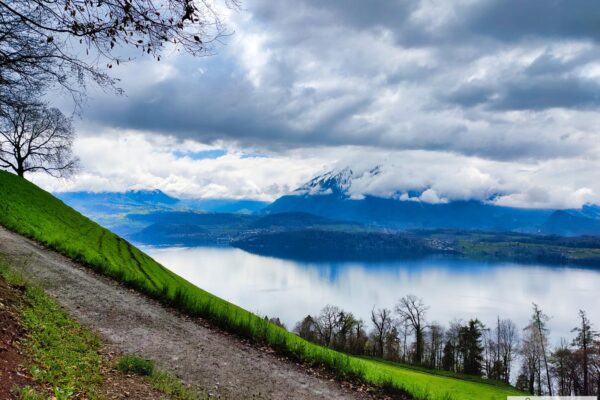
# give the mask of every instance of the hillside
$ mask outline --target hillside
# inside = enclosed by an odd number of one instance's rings
[[[439,253],[452,253],[432,247],[427,239],[413,235],[372,232],[349,232],[309,229],[307,230],[270,233],[248,236],[232,242],[232,246],[257,254],[295,260],[316,261],[330,260],[335,261],[386,260],[416,258]]]
[[[586,217],[583,213],[576,213],[563,210],[558,210],[553,213],[543,225],[543,231],[550,234],[573,236],[582,235],[600,235],[600,219]]]
[[[264,207],[267,203],[251,200],[221,199],[181,199],[168,195],[160,190],[133,190],[122,192],[59,192],[54,195],[71,207],[119,235],[126,236],[139,231],[150,224],[142,219],[136,220],[127,217],[131,215],[150,215],[168,212],[223,213],[250,214]]]
[[[510,387],[482,382],[475,382],[397,367],[352,357],[311,344],[255,315],[198,288],[169,271],[129,243],[78,213],[53,196],[34,185],[9,173],[0,172],[0,225],[33,239],[122,283],[191,315],[204,317],[219,327],[268,345],[280,352],[305,363],[324,366],[339,376],[359,379],[370,384],[401,391],[412,396],[434,400],[443,399],[465,400],[477,397],[489,399],[505,399],[507,395],[519,394]]]
[[[230,245],[255,254],[302,261],[369,261],[420,258],[436,254],[475,260],[482,260],[502,262],[539,263],[554,265],[573,265],[597,268],[600,266],[600,238],[596,236],[575,236],[567,237],[552,235],[539,235],[499,232],[444,230],[387,231],[365,230],[351,231],[317,228],[298,230],[257,232],[232,238]]]
[[[163,246],[167,245],[174,246],[228,245],[232,242],[253,234],[264,232],[282,232],[316,228],[330,230],[356,231],[364,228],[358,224],[334,220],[306,213],[282,213],[263,215],[253,215],[222,213],[210,213],[166,211],[142,214],[131,214],[126,217],[136,226],[142,225],[146,226],[138,232],[127,235],[133,242],[149,245]]]
[[[311,213],[325,217],[399,229],[453,229],[476,230],[513,231],[537,233],[550,214],[550,210],[527,210],[505,207],[501,207],[483,203],[479,201],[460,201],[438,204],[434,204],[416,201],[392,199],[370,196],[360,199],[341,197],[334,194],[318,194],[316,195],[289,195],[281,197],[262,211],[266,213],[301,212]]]

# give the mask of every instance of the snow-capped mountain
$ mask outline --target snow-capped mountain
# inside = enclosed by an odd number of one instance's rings
[[[315,177],[292,192],[290,195],[302,196],[323,195],[333,195],[340,198],[362,199],[369,196],[399,200],[421,201],[429,203],[441,203],[448,202],[447,198],[438,195],[436,189],[423,184],[417,184],[411,181],[410,172],[408,177],[402,174],[403,170],[395,165],[389,163],[385,165],[377,165],[360,168],[350,167],[336,168]],[[491,196],[487,193],[476,193],[476,195],[484,195],[487,199]]]
[[[295,190],[292,194],[297,195],[333,195],[345,197],[349,197],[352,192],[353,183],[357,180],[364,179],[370,179],[379,174],[381,170],[380,165],[365,171],[358,173],[349,167],[342,168],[329,171],[312,179]]]
[[[530,209],[506,207],[495,204],[495,200],[502,195],[489,187],[472,185],[470,190],[464,190],[451,182],[446,185],[427,186],[398,167],[377,165],[369,168],[357,168],[347,167],[331,170],[312,179],[288,195],[281,197],[264,209],[262,213],[304,212],[339,220],[353,221],[386,227],[405,229],[469,229],[561,234],[600,234],[600,214],[596,206],[588,206],[570,213],[548,209]],[[573,218],[574,212],[579,218]]]

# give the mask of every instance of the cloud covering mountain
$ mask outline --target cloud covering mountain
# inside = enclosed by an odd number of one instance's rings
[[[361,160],[375,166],[384,151],[395,166],[360,190],[378,193],[415,188],[433,202],[469,197],[481,199],[498,194],[497,202],[521,206],[571,207],[600,200],[598,173],[600,166],[600,114],[599,7],[587,0],[510,0],[396,1],[282,1],[248,0],[240,11],[221,10],[233,34],[225,39],[215,56],[196,60],[174,51],[159,63],[144,58],[116,68],[128,96],[120,98],[101,93],[94,94],[81,123],[82,136],[110,140],[134,131],[159,154],[165,137],[172,141],[271,155],[279,164],[266,159],[246,161],[218,158],[206,160],[175,158],[170,167],[145,167],[145,157],[137,161],[138,173],[119,178],[122,188],[133,186],[156,187],[190,195],[274,198],[313,175],[335,166],[352,165]],[[90,181],[114,184],[100,166],[80,179],[81,189]],[[279,189],[274,189],[266,180],[253,178],[255,164],[262,175],[274,175]],[[217,170],[208,164],[223,167],[222,172],[208,179],[204,174]],[[129,160],[110,160],[127,172]],[[91,154],[90,139],[79,147]],[[281,171],[291,171],[285,180]]]

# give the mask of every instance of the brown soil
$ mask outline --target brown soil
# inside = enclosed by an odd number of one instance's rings
[[[100,392],[103,398],[113,400],[119,400],[123,399],[132,400],[168,400],[170,397],[152,388],[150,384],[143,378],[137,375],[124,374],[112,367],[121,354],[112,352],[108,348],[104,348],[102,352],[103,361],[102,370],[104,378],[104,382]]]
[[[19,399],[16,390],[28,386],[51,396],[52,388],[46,385],[42,385],[34,381],[28,371],[28,367],[33,363],[27,354],[23,342],[26,332],[19,320],[20,312],[25,303],[22,289],[9,286],[5,281],[0,278],[0,400]],[[121,355],[104,349],[101,355],[103,360],[102,369],[105,380],[100,392],[101,397],[108,399],[153,400],[165,400],[169,397],[155,390],[142,377],[133,375],[126,375],[113,368],[114,360]]]
[[[4,281],[0,279],[0,399],[16,399],[17,397],[12,390],[16,388],[22,388],[28,385],[33,386],[34,383],[25,366],[27,362],[26,358],[21,349],[19,341],[24,336],[24,331],[19,321],[19,308],[22,303],[22,294],[19,290],[9,287]]]
[[[380,397],[369,389],[335,381],[321,371],[309,370],[305,367],[215,328],[201,319],[187,317],[111,280],[95,274],[91,270],[14,233],[0,227],[0,252],[20,267],[19,272],[42,287],[53,296],[78,320],[98,332],[115,351],[137,355],[156,361],[158,366],[180,377],[184,383],[207,393],[213,398],[242,399],[369,399]]]

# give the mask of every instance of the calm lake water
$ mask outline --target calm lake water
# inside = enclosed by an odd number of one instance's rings
[[[430,308],[426,319],[447,325],[454,318],[465,320],[476,317],[488,324],[494,324],[497,315],[513,319],[520,329],[526,325],[531,313],[531,303],[536,301],[551,318],[549,324],[552,342],[557,343],[561,337],[572,338],[570,331],[577,323],[578,309],[585,309],[596,327],[600,327],[600,270],[508,263],[489,263],[450,259],[431,259],[376,263],[365,262],[309,263],[259,256],[235,248],[157,248],[145,247],[145,251],[172,271],[210,292],[260,315],[280,318],[290,329],[307,314],[316,314],[326,304],[337,305],[368,321],[372,307],[393,307],[399,298],[407,294],[414,294],[422,298]]]

